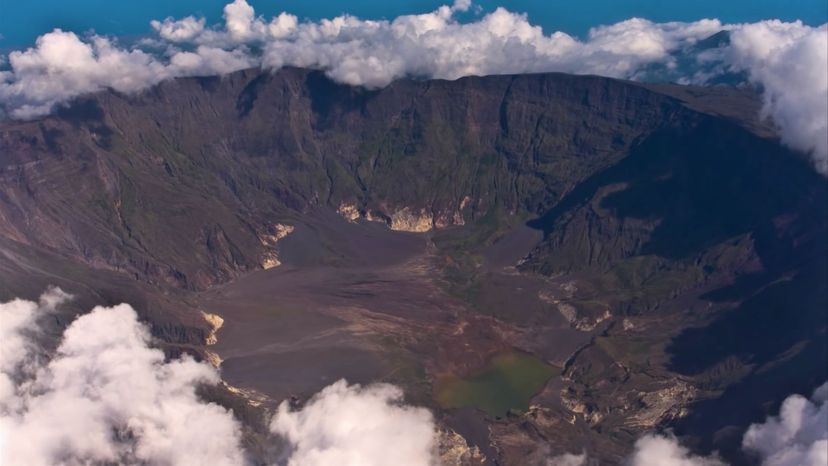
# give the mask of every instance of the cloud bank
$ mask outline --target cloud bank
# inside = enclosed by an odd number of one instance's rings
[[[778,125],[783,142],[799,150],[813,154],[818,171],[828,175],[828,24],[818,28],[810,28],[798,23],[784,23],[777,20],[740,26],[731,33],[731,47],[726,52],[733,67],[747,72],[751,80],[763,87],[764,111]]]
[[[219,382],[218,375],[211,367],[188,358],[166,362],[161,351],[149,347],[149,333],[130,306],[124,304],[110,308],[98,307],[78,318],[64,331],[62,340],[51,360],[39,353],[34,337],[38,332],[38,321],[69,297],[56,289],[43,295],[39,303],[17,300],[0,305],[0,372],[0,464],[11,466],[36,466],[101,464],[197,466],[205,464],[237,466],[245,462],[240,445],[240,428],[230,412],[217,405],[201,401],[196,394],[198,384]]]
[[[641,438],[636,442],[634,451],[628,460],[627,466],[725,466],[725,463],[714,457],[695,456],[686,448],[680,445],[676,438],[671,436],[648,435]]]
[[[793,22],[766,21],[750,24],[723,24],[714,18],[692,22],[657,23],[637,18],[594,28],[583,41],[559,31],[547,34],[524,15],[499,8],[470,22],[459,22],[455,15],[472,7],[470,0],[459,0],[425,14],[400,16],[390,21],[364,20],[347,15],[311,23],[285,12],[268,19],[258,15],[245,0],[235,0],[224,7],[224,24],[208,26],[204,18],[163,19],[150,22],[157,35],[130,47],[120,46],[112,39],[94,35],[82,38],[71,32],[56,30],[41,36],[33,48],[8,54],[6,71],[0,72],[0,105],[10,117],[26,119],[48,114],[55,106],[81,94],[107,88],[130,93],[173,77],[223,74],[254,66],[276,69],[287,65],[323,69],[334,81],[376,89],[402,77],[455,78],[472,75],[558,71],[634,79],[646,78],[654,68],[668,71],[673,79],[701,84],[724,73],[743,72],[764,91],[765,111],[779,126],[784,143],[814,155],[818,170],[828,172],[828,25],[816,28]],[[712,50],[694,46],[719,31],[730,31],[731,42]],[[700,70],[681,70],[675,56],[690,53]]]
[[[435,426],[430,412],[425,409],[401,405],[402,391],[394,386],[382,384],[365,387],[357,385],[349,386],[343,379],[319,392],[301,411],[291,411],[287,403],[281,405],[271,423],[272,432],[285,437],[294,447],[288,466],[381,466],[388,465],[411,466],[426,466],[438,464],[435,454]]]
[[[800,395],[792,395],[783,402],[779,416],[770,418],[761,424],[755,424],[750,427],[743,438],[743,448],[758,455],[762,460],[763,466],[823,466],[828,464],[828,382],[816,390],[810,400]]]

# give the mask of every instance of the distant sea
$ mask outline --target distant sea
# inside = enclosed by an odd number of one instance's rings
[[[501,5],[511,11],[527,13],[532,23],[542,26],[546,34],[559,30],[584,38],[591,27],[613,23],[635,16],[657,21],[691,21],[703,18],[717,18],[727,23],[746,22],[775,18],[790,21],[798,19],[809,25],[819,25],[828,21],[828,0],[527,0],[477,0],[480,10],[462,15],[460,19],[467,22]],[[225,0],[17,0],[0,0],[0,51],[31,46],[38,36],[55,28],[83,33],[93,30],[99,34],[133,37],[151,33],[149,21],[170,16],[178,18],[190,15],[205,16],[210,24],[220,21]],[[286,11],[305,19],[329,18],[346,12],[362,18],[391,19],[402,14],[423,13],[452,1],[410,0],[248,0],[258,13],[267,17]]]

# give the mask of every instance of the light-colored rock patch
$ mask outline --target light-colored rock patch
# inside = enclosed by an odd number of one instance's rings
[[[568,298],[573,297],[578,290],[578,288],[575,281],[569,281],[560,285],[560,289],[564,292],[564,295]]]
[[[648,428],[654,427],[666,421],[684,417],[689,413],[686,407],[696,396],[697,392],[696,388],[682,381],[674,380],[671,385],[660,390],[649,392],[639,392],[638,397],[644,408],[638,408],[635,413],[626,420],[625,424],[629,426]]]
[[[438,229],[445,228],[451,226],[461,226],[465,224],[465,222],[462,214],[459,210],[455,211],[448,210],[436,216],[433,221],[434,228]]]
[[[377,213],[367,210],[364,217],[367,221],[375,222],[388,223],[385,217]]]
[[[263,254],[263,258],[261,263],[261,267],[265,270],[268,270],[277,267],[281,265],[281,263],[278,258],[278,254],[274,252],[267,252]]]
[[[574,325],[576,329],[580,331],[587,332],[594,330],[599,324],[607,320],[612,317],[611,312],[607,309],[603,314],[594,319],[583,317],[577,320]]]
[[[478,447],[470,447],[465,439],[458,433],[450,429],[445,430],[441,429],[438,433],[438,448],[440,460],[440,464],[446,466],[469,466],[485,463],[486,457],[480,451]]]
[[[272,225],[270,233],[260,235],[259,239],[264,246],[274,247],[279,241],[294,231],[295,227],[294,226],[277,223]]]
[[[540,290],[538,293],[538,299],[548,304],[552,304],[557,305],[560,301],[557,299],[555,294],[547,290]]]
[[[277,244],[279,241],[293,232],[295,228],[294,226],[278,223],[272,225],[267,233],[261,233],[258,235],[262,246],[269,248],[262,253],[261,263],[261,267],[266,270],[279,266],[281,263],[278,256]]]
[[[443,228],[451,226],[463,226],[465,222],[462,211],[471,200],[467,195],[461,202],[457,210],[448,209],[438,214],[433,215],[426,208],[416,209],[408,206],[397,210],[390,208],[384,203],[380,204],[379,211],[374,211],[367,209],[361,212],[355,203],[342,202],[337,209],[337,213],[350,222],[355,222],[360,219],[369,221],[386,223],[392,230],[412,232],[426,232],[436,228]]]
[[[228,391],[241,398],[244,399],[247,404],[254,407],[258,407],[268,400],[268,397],[254,390],[240,388],[230,385],[225,382],[221,382]]]
[[[422,208],[419,212],[413,211],[410,207],[405,207],[391,215],[390,228],[397,231],[420,232],[425,232],[430,231],[433,227],[433,220],[426,210]]]
[[[565,320],[571,324],[575,323],[577,319],[577,309],[572,305],[565,303],[558,303],[556,307]]]
[[[573,423],[575,416],[580,415],[586,423],[593,426],[598,424],[604,419],[604,415],[599,411],[575,398],[574,393],[571,393],[566,390],[562,390],[560,394],[562,405],[573,414]]]
[[[354,222],[360,218],[361,216],[356,204],[342,202],[337,209],[337,213],[343,217],[350,222]]]
[[[579,331],[588,332],[592,331],[601,323],[612,317],[612,316],[608,308],[605,312],[596,318],[592,318],[587,316],[580,316],[577,308],[573,305],[552,300],[549,300],[556,303],[556,307],[559,312],[570,325]]]
[[[219,329],[223,326],[224,320],[223,318],[216,314],[207,313],[202,311],[202,315],[206,322],[211,326],[211,330],[207,337],[205,341],[208,346],[215,345],[217,342],[217,333]]]
[[[223,361],[217,353],[207,350],[204,355],[206,361],[214,367],[218,369]]]

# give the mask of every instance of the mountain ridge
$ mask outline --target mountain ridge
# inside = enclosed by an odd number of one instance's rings
[[[567,161],[561,162],[563,153],[574,153],[572,148],[578,141],[569,142],[561,139],[565,129],[552,126],[546,130],[545,134],[553,133],[559,139],[544,147],[530,147],[543,136],[528,134],[509,133],[509,118],[525,119],[535,118],[534,125],[553,125],[548,110],[533,108],[533,117],[520,114],[522,102],[515,104],[518,110],[510,112],[506,100],[510,92],[522,92],[510,84],[518,80],[524,86],[548,86],[556,80],[585,82],[596,89],[583,89],[585,94],[576,98],[589,99],[590,90],[599,99],[606,95],[606,86],[615,87],[620,92],[637,93],[635,98],[661,99],[654,94],[649,94],[639,86],[605,78],[591,77],[571,77],[556,73],[532,75],[526,77],[504,76],[485,78],[466,78],[456,81],[400,81],[380,91],[371,91],[339,85],[327,80],[318,72],[295,69],[287,69],[275,74],[245,71],[221,78],[180,78],[131,96],[108,92],[98,94],[90,100],[82,99],[72,106],[37,122],[3,124],[3,152],[7,154],[59,154],[66,149],[62,148],[60,134],[81,129],[82,138],[71,142],[79,147],[74,151],[79,158],[86,158],[84,170],[95,164],[99,181],[104,187],[104,193],[96,193],[114,207],[100,209],[98,221],[120,223],[120,240],[134,248],[151,248],[151,246],[137,244],[131,238],[140,236],[140,231],[130,231],[131,225],[121,216],[129,206],[117,207],[120,195],[128,195],[128,184],[122,188],[124,194],[119,194],[119,174],[127,173],[110,159],[106,161],[100,154],[113,153],[113,139],[124,139],[119,143],[137,159],[127,169],[136,169],[135,164],[142,163],[145,174],[135,176],[150,176],[161,182],[164,177],[176,178],[176,172],[198,168],[206,172],[222,170],[227,172],[224,180],[204,180],[219,184],[212,189],[223,191],[229,202],[248,204],[253,210],[258,208],[238,186],[245,177],[254,189],[268,188],[281,205],[264,208],[277,211],[281,209],[300,210],[314,203],[327,203],[336,209],[341,203],[358,204],[358,208],[379,211],[380,216],[389,220],[391,212],[384,212],[378,204],[391,203],[391,209],[399,210],[413,201],[415,210],[426,209],[429,217],[445,217],[444,223],[451,223],[465,196],[481,198],[471,205],[472,217],[482,215],[473,211],[485,211],[485,204],[494,202],[494,197],[500,196],[500,203],[512,212],[522,208],[538,215],[576,179],[585,177],[582,165],[607,163],[605,159],[621,155],[611,155],[613,143],[617,145],[616,154],[620,154],[631,141],[621,141],[621,131],[611,135],[600,136],[606,141],[602,149],[594,149],[591,157],[569,155]],[[233,237],[226,246],[228,231],[223,230],[222,222],[218,222],[219,227],[213,226],[204,231],[194,232],[192,236],[201,236],[206,250],[215,245],[222,250],[223,257],[215,258],[218,262],[209,264],[214,272],[184,270],[168,263],[167,270],[156,270],[148,273],[164,275],[164,280],[197,287],[214,280],[222,281],[233,275],[235,270],[248,270],[256,267],[255,246],[257,235],[229,233]],[[471,170],[478,170],[482,167],[493,176],[501,176],[500,186],[462,186],[463,193],[453,193],[450,185],[464,182],[464,177],[444,180],[438,196],[430,198],[425,194],[432,189],[412,181],[397,197],[398,186],[383,185],[383,180],[401,176],[408,181],[416,178],[418,170],[445,178],[451,175],[441,157],[446,157],[445,153],[458,154],[465,150],[476,151],[476,166],[454,158],[454,167],[465,168],[466,179],[473,178]],[[336,120],[341,127],[332,138],[343,137],[340,133],[351,133],[349,117],[354,111],[363,112],[369,111],[379,114],[373,119],[390,120],[396,117],[404,122],[389,130],[373,122],[377,129],[369,129],[370,135],[363,135],[360,142],[349,141],[347,147],[337,140],[332,150],[340,150],[340,155],[328,155],[329,149],[313,141],[314,135],[331,133],[326,127]],[[460,96],[471,115],[460,115],[445,108],[440,109],[416,108],[413,99],[421,99],[420,93],[446,92],[456,86],[468,94]],[[151,257],[111,259],[111,251],[95,251],[95,257],[85,259],[92,263],[130,269],[134,273],[143,274],[149,268],[162,269],[166,266],[154,262]],[[525,171],[538,172],[537,165],[545,163],[539,154],[554,151],[560,153],[552,163],[565,165],[545,168],[545,171],[565,169],[570,180],[566,182],[554,179],[554,173],[546,174],[544,179],[524,175],[521,180],[511,179],[512,187],[502,186],[511,173],[522,170],[519,164],[529,164]],[[450,123],[431,124],[429,128],[418,127],[418,112],[437,111],[443,121],[447,118],[456,118],[466,124],[457,129]],[[292,116],[272,127],[260,108],[265,98],[276,99],[265,111]],[[430,166],[418,166],[404,157],[406,151],[426,151]],[[486,85],[495,89],[502,97],[489,98],[484,104],[470,100],[474,92],[494,93],[494,89],[486,89]],[[169,121],[169,107],[180,111],[200,113],[197,120],[180,117]],[[296,178],[266,179],[253,179],[277,170],[283,170]],[[36,238],[38,234],[34,229],[27,232],[21,230],[4,232],[9,236],[16,238]],[[262,95],[256,109],[256,91],[266,80],[273,95]],[[383,176],[383,163],[397,164],[392,170],[400,169],[410,171],[405,175],[394,173]],[[379,99],[387,96],[383,101],[373,106],[364,101],[361,108],[348,108],[360,99]],[[73,249],[81,257],[89,252],[84,252],[85,244],[64,244],[59,247]],[[198,134],[200,127],[210,127],[210,133],[220,133],[222,138],[205,138]],[[240,172],[237,180],[233,173],[240,156],[247,165],[245,174]],[[422,131],[429,131],[428,138],[447,141],[445,148],[426,141]],[[234,222],[233,229],[246,228],[252,230],[266,228],[268,225],[245,225]],[[239,129],[231,129],[221,132],[221,128],[234,120],[240,120]],[[670,111],[679,111],[677,104],[667,99],[662,99],[660,105],[672,106]],[[13,161],[8,160],[4,171],[8,181]],[[383,108],[393,106],[395,115],[383,114]],[[474,196],[484,189],[495,191],[484,196]],[[222,87],[218,97],[210,92],[217,86]],[[138,136],[130,132],[130,127],[142,129]],[[401,154],[386,148],[403,146]],[[595,141],[599,135],[589,132],[590,141]],[[545,92],[539,89],[521,89],[525,92]],[[488,140],[482,143],[469,140],[477,137]],[[572,95],[560,98],[565,102],[575,99]],[[372,175],[375,170],[379,174],[372,180],[363,179]],[[662,123],[650,117],[650,126]],[[6,211],[6,218],[13,219],[15,213]],[[563,123],[568,127],[577,126],[580,122]],[[176,185],[171,191],[192,187]],[[619,122],[615,125],[621,128],[630,123]],[[226,99],[231,95],[236,96],[233,103]],[[591,130],[573,128],[576,133]],[[25,166],[25,160],[18,160],[18,166]],[[14,141],[14,133],[19,133],[19,141]],[[530,151],[535,154],[531,159],[525,154]],[[227,115],[234,110],[238,111],[238,115]],[[512,126],[526,126],[522,121]],[[24,209],[17,208],[19,218]],[[99,243],[107,240],[101,238],[94,240]],[[642,121],[636,121],[637,125],[647,125]],[[23,141],[27,136],[33,144]],[[42,241],[43,245],[50,246],[49,241]],[[44,224],[39,230],[49,230]],[[301,98],[306,99],[300,103],[294,102]],[[591,105],[587,100],[579,104]],[[254,119],[250,112],[258,112]],[[291,105],[300,105],[295,111]],[[142,108],[147,114],[138,113]],[[537,105],[527,101],[525,105]],[[219,117],[219,106],[223,113]],[[635,116],[640,120],[647,117]],[[449,134],[441,135],[444,130]],[[202,187],[192,186],[197,190]]]
[[[228,383],[278,399],[308,397],[330,376],[359,382],[388,381],[403,386],[411,399],[434,410],[439,421],[482,450],[491,464],[517,464],[585,445],[599,464],[617,464],[642,432],[672,426],[694,449],[720,450],[737,465],[745,463],[732,432],[764,418],[765,410],[791,392],[808,390],[824,380],[826,295],[817,285],[828,277],[824,265],[828,187],[805,158],[781,146],[770,123],[759,118],[760,100],[749,88],[699,88],[554,73],[422,81],[400,80],[378,91],[339,85],[318,71],[289,68],[273,73],[252,69],[221,77],[175,79],[132,95],[109,91],[87,96],[39,121],[0,123],[0,298],[37,296],[46,285],[58,285],[79,296],[74,311],[88,305],[131,301],[169,355],[188,353],[220,363]],[[447,408],[439,404],[440,381],[475,376],[506,350],[535,357],[555,373],[526,408],[495,418],[479,410]],[[218,336],[201,311],[223,316],[224,324]],[[246,405],[232,394],[213,394],[234,407]],[[63,326],[74,316],[68,311],[56,320]],[[729,338],[741,330],[752,338]]]

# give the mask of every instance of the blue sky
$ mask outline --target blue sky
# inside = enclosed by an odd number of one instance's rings
[[[592,26],[612,23],[634,16],[644,17],[658,22],[674,20],[690,21],[705,18],[718,18],[725,22],[751,22],[763,19],[777,18],[789,21],[799,19],[812,26],[828,22],[828,0],[688,0],[684,1],[664,0],[592,0],[588,1],[538,0],[479,0],[474,3],[481,6],[484,12],[499,6],[528,14],[531,22],[542,26],[547,33],[558,30],[581,36]],[[93,30],[99,33],[123,36],[143,35],[150,32],[149,21],[169,16],[182,17],[191,14],[207,17],[210,23],[219,21],[225,0],[144,0],[140,1],[82,0],[34,0],[24,1],[0,0],[0,48],[19,48],[32,44],[37,36],[58,27],[77,32]],[[347,2],[327,0],[249,0],[258,13],[268,17],[285,10],[302,18],[316,19],[335,16],[345,12],[365,18],[392,18],[402,14],[427,12],[448,1],[418,0],[351,0]]]

